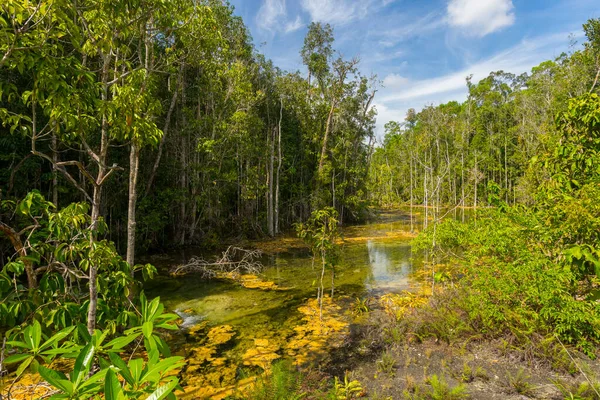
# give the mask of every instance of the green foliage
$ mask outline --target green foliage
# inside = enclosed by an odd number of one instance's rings
[[[509,373],[507,374],[508,382],[509,387],[513,390],[518,394],[530,397],[532,396],[534,389],[533,385],[528,381],[531,377],[526,374],[524,370],[521,367],[515,375]]]
[[[59,330],[85,321],[87,309],[86,299],[89,295],[86,287],[80,284],[80,279],[85,279],[91,264],[95,264],[99,272],[97,281],[99,297],[98,323],[105,326],[111,320],[122,326],[127,325],[129,313],[121,312],[133,283],[131,268],[121,257],[112,242],[105,240],[91,241],[92,230],[85,228],[90,222],[87,203],[73,203],[60,210],[55,210],[55,206],[43,198],[39,192],[33,191],[19,202],[3,201],[1,207],[14,213],[14,224],[25,250],[11,258],[0,273],[0,295],[4,300],[0,305],[0,325],[14,327],[33,315],[47,326]],[[22,277],[30,273],[42,276],[37,287],[27,287],[22,282]],[[138,265],[132,269],[143,273],[144,278],[150,278],[156,269],[150,265]],[[98,233],[104,232],[107,228],[101,219],[97,224]]]
[[[352,311],[354,315],[359,316],[368,313],[370,310],[370,305],[369,307],[370,300],[368,297],[364,298],[359,298],[357,297],[352,307]]]
[[[319,279],[319,283],[318,297],[320,309],[320,316],[322,319],[322,301],[324,294],[324,277],[327,267],[331,270],[332,297],[334,288],[334,268],[338,258],[338,248],[336,242],[339,236],[338,229],[337,211],[334,208],[328,207],[323,209],[313,211],[309,220],[305,223],[296,224],[296,229],[298,236],[304,240],[310,247],[313,257],[313,261],[318,257],[321,262],[321,269]]]
[[[338,256],[336,250],[337,249],[336,242],[339,236],[338,229],[337,211],[330,207],[314,211],[309,219],[306,223],[300,223],[296,225],[296,229],[298,236],[306,242],[310,247],[314,255],[322,258],[324,263],[332,266],[336,261]]]
[[[148,302],[142,292],[140,299],[140,315],[133,320],[143,325],[131,327],[123,336],[117,335],[105,343],[112,334],[107,330],[103,331],[97,330],[91,336],[84,325],[72,326],[61,331],[49,338],[45,337],[41,324],[37,321],[21,330],[17,329],[13,330],[7,343],[8,349],[17,352],[4,360],[7,365],[18,364],[15,381],[28,369],[33,373],[39,373],[43,379],[61,392],[52,398],[85,399],[104,393],[105,398],[120,399],[136,399],[146,395],[153,399],[174,398],[172,393],[178,386],[178,377],[170,372],[183,368],[183,357],[169,357],[170,353],[167,345],[154,329],[178,329],[171,323],[174,319],[171,314],[165,314],[158,298]],[[45,367],[57,358],[76,358],[73,369],[68,376],[62,372]],[[135,343],[147,351],[147,360],[132,357],[136,350],[129,347]],[[100,369],[90,376],[91,365],[99,365]],[[132,355],[127,363],[122,358],[122,353]],[[149,332],[149,326],[154,323],[153,330]],[[124,382],[122,386],[118,377]],[[161,359],[161,354],[167,357]]]
[[[301,392],[301,376],[289,361],[280,361],[272,364],[272,369],[270,374],[259,377],[255,386],[247,396],[248,399],[257,400],[298,400],[303,398],[307,395]]]
[[[470,330],[493,336],[508,334],[513,335],[523,344],[528,343],[528,337],[534,333],[545,335],[556,334],[563,341],[577,346],[586,351],[590,349],[590,345],[600,340],[599,332],[598,306],[595,302],[576,299],[573,294],[577,287],[572,285],[578,278],[570,269],[548,257],[540,243],[545,231],[534,213],[518,208],[509,210],[505,213],[491,210],[481,214],[477,221],[466,224],[451,222],[441,224],[437,230],[437,243],[440,249],[450,249],[460,255],[466,264],[465,275],[462,280],[464,290],[456,298],[452,307],[461,310],[468,315]],[[431,232],[425,234],[415,243],[419,246],[431,239]],[[447,328],[440,328],[440,332],[449,332],[451,322]],[[441,316],[437,320],[448,319]]]
[[[439,377],[436,375],[429,377],[426,381],[431,387],[431,391],[426,398],[433,400],[457,400],[469,398],[466,391],[466,387],[462,384],[452,387],[448,384],[443,376]]]
[[[377,362],[377,370],[390,375],[394,375],[397,367],[397,362],[395,358],[391,352],[385,350],[381,356],[381,357]]]
[[[337,376],[334,379],[334,383],[333,387],[329,393],[328,399],[336,400],[348,400],[361,397],[364,391],[360,382],[356,380],[350,380],[348,373],[345,373],[343,382],[340,381]]]

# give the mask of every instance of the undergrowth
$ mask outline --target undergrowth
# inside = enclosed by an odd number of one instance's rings
[[[446,272],[450,279],[444,290],[436,292],[427,305],[408,314],[400,324],[408,336],[421,340],[431,337],[450,343],[459,341],[483,339],[499,339],[505,351],[517,351],[526,359],[541,359],[550,362],[554,368],[575,372],[574,368],[565,346],[579,350],[591,357],[595,357],[595,350],[600,340],[600,306],[597,301],[588,300],[591,286],[582,284],[596,278],[582,273],[557,251],[550,251],[544,241],[550,238],[542,236],[548,232],[540,228],[541,222],[536,214],[515,209],[479,211],[477,220],[465,223],[449,220],[421,234],[413,243],[415,248],[435,254],[438,262],[448,267]]]

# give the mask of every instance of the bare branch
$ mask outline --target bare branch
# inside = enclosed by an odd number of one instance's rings
[[[258,261],[262,254],[261,250],[251,250],[243,249],[238,247],[230,246],[223,252],[221,257],[217,257],[214,261],[207,261],[201,258],[193,257],[187,264],[178,266],[171,269],[171,274],[176,275],[184,275],[190,273],[199,273],[202,277],[210,279],[216,277],[218,273],[236,273],[257,274],[261,272],[264,267],[260,261]]]

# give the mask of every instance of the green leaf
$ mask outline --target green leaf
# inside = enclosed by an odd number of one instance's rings
[[[142,331],[146,339],[148,339],[152,336],[153,328],[153,322],[151,321],[146,321],[142,326]]]
[[[146,400],[159,400],[163,399],[170,394],[177,385],[179,380],[175,378],[175,379],[169,382],[168,383],[157,388]]]
[[[68,380],[66,376],[61,372],[50,369],[43,366],[39,366],[38,371],[41,376],[45,380],[53,386],[59,389],[68,394],[72,394],[73,390],[73,385]]]
[[[184,364],[182,361],[184,357],[174,356],[165,359],[159,362],[150,368],[148,370],[141,379],[142,382],[148,381],[152,381],[157,377],[153,376],[160,373],[162,375],[172,370],[183,366]]]
[[[142,372],[143,364],[143,360],[139,358],[137,359],[133,359],[129,361],[128,366],[133,379],[135,382],[139,382]]]
[[[120,374],[125,380],[129,385],[134,386],[135,382],[133,377],[126,363],[122,360],[120,356],[114,353],[109,353],[109,358],[113,365],[119,369]]]
[[[71,326],[60,331],[54,335],[43,344],[40,348],[40,350],[43,350],[53,345],[66,337],[73,331],[75,327]]]
[[[37,320],[36,320],[29,331],[29,335],[26,335],[26,340],[28,337],[31,341],[30,343],[32,351],[33,350],[37,350],[39,348],[41,340],[42,331],[41,326]]]
[[[118,380],[115,373],[112,369],[108,369],[106,375],[105,383],[104,388],[105,400],[118,400],[120,395],[122,391]]]
[[[92,343],[90,343],[83,348],[78,357],[75,363],[73,374],[75,379],[71,379],[77,388],[88,373],[94,356],[95,348]]]
[[[139,336],[137,335],[132,334],[127,336],[118,337],[112,340],[103,347],[108,348],[117,349],[115,350],[121,349],[129,344],[133,341]]]
[[[79,388],[79,393],[93,393],[98,391],[101,389],[101,385],[97,382],[104,380],[107,373],[109,369],[108,368],[100,371],[87,379]]]
[[[17,354],[7,357],[4,361],[4,363],[9,364],[10,364],[22,361],[31,356],[30,354]]]
[[[20,376],[27,367],[29,367],[29,366],[34,359],[34,357],[32,356],[28,357],[23,363],[21,363],[17,369],[16,374],[16,376]]]

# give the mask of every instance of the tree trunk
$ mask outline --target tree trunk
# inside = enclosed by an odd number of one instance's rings
[[[269,127],[269,133],[268,137],[269,147],[268,174],[268,183],[267,206],[267,218],[268,232],[269,236],[274,237],[274,184],[273,180],[274,176],[274,164],[275,142],[275,132],[274,128]]]
[[[0,223],[0,232],[4,233],[10,241],[19,257],[24,257],[23,262],[27,276],[28,284],[29,289],[33,289],[37,287],[37,280],[33,266],[31,261],[26,259],[27,252],[17,232],[9,226],[1,222]]]
[[[108,132],[109,126],[108,118],[105,111],[102,116],[101,129],[101,136],[100,151],[97,162],[98,166],[98,174],[94,186],[92,199],[90,244],[93,245],[100,216],[102,187],[106,176],[106,161],[108,152],[109,142]],[[97,265],[94,263],[90,263],[89,270],[89,295],[90,295],[87,320],[88,331],[92,336],[96,325],[97,303]],[[108,78],[111,56],[103,54],[102,85],[101,100],[107,103],[109,94],[108,85]]]
[[[282,122],[283,104],[282,99],[280,99],[280,115],[278,127],[278,161],[275,180],[275,235],[280,232],[279,221],[280,203],[279,205],[280,197],[280,175],[282,164],[282,151],[281,147],[282,125],[281,127]]]
[[[135,248],[136,226],[136,211],[137,189],[137,183],[139,167],[139,148],[134,139],[131,144],[130,153],[129,189],[128,210],[127,237],[127,245],[126,260],[131,268],[131,274],[133,278],[133,268],[135,261]]]
[[[325,158],[326,158],[327,147],[328,139],[331,127],[331,124],[334,112],[335,106],[335,102],[332,102],[328,116],[326,124],[326,128],[325,133],[322,144],[321,154],[318,169],[318,179],[321,180],[322,178],[321,176]]]
[[[413,173],[412,162],[413,160],[411,156],[409,165],[410,173],[410,231],[414,233],[413,222]]]
[[[168,112],[165,121],[163,128],[163,134],[159,143],[158,149],[155,161],[152,168],[151,173],[146,186],[145,194],[146,196],[150,193],[161,159],[163,151],[165,141],[169,131],[172,116],[177,100],[178,96],[178,92],[176,89],[173,94]]]

